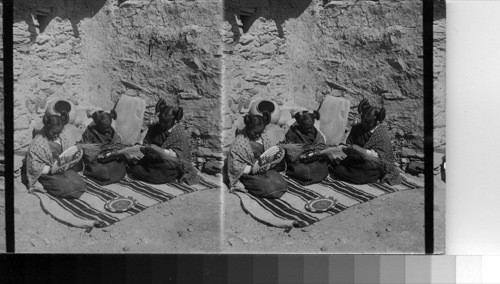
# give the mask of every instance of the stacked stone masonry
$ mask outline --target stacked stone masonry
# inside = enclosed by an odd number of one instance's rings
[[[184,121],[192,135],[192,141],[198,161],[210,162],[217,167],[220,163],[220,115],[221,63],[219,30],[222,10],[219,1],[155,1],[77,0],[73,1],[53,0],[16,0],[14,19],[15,100],[14,104],[15,138],[16,147],[31,140],[31,131],[43,113],[48,100],[55,97],[63,97],[72,101],[77,107],[94,106],[111,109],[122,94],[142,98],[147,102],[147,116],[154,114],[154,106],[159,98],[163,98],[170,104],[184,107]]]
[[[421,1],[331,1],[325,5],[329,1],[269,0],[241,1],[227,0],[223,26],[224,53],[223,128],[226,134],[223,146],[227,147],[234,136],[234,131],[241,122],[241,111],[249,101],[257,97],[269,97],[283,106],[293,105],[316,110],[326,94],[347,98],[351,103],[351,118],[357,115],[356,106],[363,97],[374,104],[385,107],[388,113],[387,122],[394,137],[393,143],[402,168],[413,161],[423,161],[423,63],[422,8]]]
[[[191,132],[194,151],[193,161],[201,168],[217,172],[238,126],[242,121],[243,112],[253,98],[268,97],[283,106],[297,106],[316,110],[326,94],[350,99],[352,118],[356,113],[356,105],[363,97],[388,110],[387,123],[394,136],[394,146],[402,169],[412,161],[423,161],[423,61],[422,6],[420,1],[335,1],[311,0],[225,0],[186,1],[48,0],[18,0],[14,12],[14,97],[15,145],[20,146],[30,141],[32,129],[44,112],[47,101],[55,97],[66,97],[79,107],[94,106],[110,109],[122,95],[141,97],[147,101],[147,116],[152,115],[155,102],[161,97],[170,103],[184,107],[185,121]],[[435,109],[435,145],[444,148],[444,16],[434,22],[437,38],[435,45],[435,89],[441,96],[435,98],[439,106]]]

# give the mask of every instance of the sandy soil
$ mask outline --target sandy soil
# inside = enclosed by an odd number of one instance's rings
[[[155,206],[106,228],[86,232],[82,229],[67,226],[53,219],[42,210],[37,197],[26,192],[15,190],[15,223],[16,251],[31,253],[52,252],[85,253],[193,253],[197,252],[260,253],[422,253],[424,249],[424,189],[399,192],[380,197],[366,203],[357,205],[306,228],[289,230],[267,226],[257,221],[242,210],[239,198],[235,195],[225,192],[221,195],[218,188],[192,193]],[[436,222],[436,250],[444,250],[444,183],[438,183],[434,210]],[[224,208],[224,221],[221,229],[221,207]]]
[[[218,252],[220,245],[220,209],[220,189],[211,189],[192,193],[152,207],[142,212],[103,229],[94,229],[88,232],[80,228],[69,227],[55,220],[50,216],[42,211],[38,198],[25,192],[15,192],[15,224],[16,252],[36,253],[40,252],[97,253],[119,253],[123,252],[138,253],[181,253]]]
[[[354,206],[334,216],[327,218],[308,227],[300,229],[295,228],[290,230],[269,227],[260,223],[242,211],[237,195],[224,194],[225,214],[223,251],[234,253],[248,252],[269,253],[353,253],[424,253],[424,189],[415,190],[398,192],[377,198],[369,202]],[[435,233],[443,232],[441,236],[436,239],[436,248],[444,249],[444,223],[436,225],[440,228]],[[435,211],[444,217],[444,199],[436,203]],[[442,182],[440,187],[435,189],[444,197],[444,189]]]

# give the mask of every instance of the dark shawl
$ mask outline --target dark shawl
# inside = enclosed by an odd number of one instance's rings
[[[82,135],[82,142],[87,143],[99,144],[101,147],[101,152],[108,151],[116,151],[120,150],[124,148],[121,137],[113,128],[109,128],[107,132],[103,134],[98,131],[95,124],[90,124]]]
[[[360,126],[358,125],[354,126],[349,136],[347,141],[353,143],[357,144],[356,141],[361,141],[366,139],[366,143],[363,145],[357,145],[366,149],[375,151],[379,156],[379,158],[382,162],[380,166],[385,175],[382,177],[382,181],[387,182],[392,185],[400,183],[401,181],[400,173],[394,164],[395,160],[394,152],[393,152],[390,133],[387,126],[384,124],[380,124],[371,135],[365,132],[360,131]],[[364,135],[364,137],[360,136]]]
[[[199,178],[195,169],[191,162],[191,149],[190,138],[188,133],[183,125],[179,123],[174,126],[171,132],[161,129],[160,125],[157,123],[149,127],[143,143],[146,146],[153,144],[162,148],[171,150],[175,152],[181,163],[183,174],[180,181],[185,181],[189,184],[195,184],[199,182]]]
[[[298,128],[298,124],[293,124],[285,135],[285,143],[303,144],[304,151],[313,150],[322,150],[327,148],[326,142],[325,138],[320,131],[319,131],[314,127],[312,132],[308,134],[303,134]]]

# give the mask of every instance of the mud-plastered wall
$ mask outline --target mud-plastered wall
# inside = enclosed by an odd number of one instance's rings
[[[434,66],[434,110],[433,108],[434,116],[434,146],[436,150],[444,154],[446,145],[446,121],[445,112],[446,98],[445,94],[446,68],[446,11],[445,0],[439,0],[434,2],[434,20],[433,24],[434,40],[433,49],[434,47],[434,56],[433,60]]]
[[[353,114],[361,98],[366,98],[374,104],[385,107],[388,115],[386,120],[394,137],[394,145],[402,168],[413,161],[420,164],[423,159],[423,60],[422,5],[420,1],[335,1],[303,0],[259,0],[247,1],[227,0],[225,6],[225,16],[222,29],[224,44],[224,84],[223,125],[225,136],[224,146],[228,146],[234,137],[234,131],[242,119],[241,109],[245,109],[249,101],[257,97],[267,97],[284,106],[294,105],[316,110],[326,94],[350,99]]]
[[[219,1],[175,1],[159,0],[151,1],[79,0],[70,1],[58,0],[20,0],[15,3],[14,24],[14,58],[15,94],[14,113],[16,146],[22,145],[31,140],[31,132],[37,120],[43,115],[47,101],[54,97],[62,97],[70,100],[78,107],[95,106],[110,110],[122,95],[144,98],[147,104],[146,121],[154,112],[154,106],[159,98],[164,98],[169,104],[184,107],[184,121],[192,135],[192,142],[198,166],[216,170],[220,168],[220,121],[221,57],[219,28],[221,20],[222,6]]]

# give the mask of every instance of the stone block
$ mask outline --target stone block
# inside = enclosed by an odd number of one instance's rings
[[[221,173],[223,168],[224,164],[222,161],[218,161],[210,160],[205,163],[202,170],[203,172],[214,175],[218,173]]]
[[[278,125],[271,123],[272,124],[267,125],[265,131],[269,138],[271,143],[271,145],[275,145],[284,140],[286,132],[289,130],[285,127],[281,127]]]
[[[67,133],[70,143],[70,145],[74,145],[77,142],[81,141],[82,137],[83,134],[86,129],[87,128],[82,126],[80,127],[76,126],[72,124],[69,124],[65,126],[65,131],[67,131]]]
[[[73,124],[78,125],[84,124],[88,119],[89,118],[87,114],[87,110],[85,109],[77,109],[76,111],[76,115],[75,120],[73,123]]]
[[[116,105],[115,110],[117,113],[117,118],[114,123],[114,126],[117,132],[121,135],[123,144],[127,145],[131,145],[135,144],[138,140],[143,122],[145,109],[146,107],[146,102],[140,98],[123,95],[118,101]]]
[[[420,161],[413,161],[409,163],[407,169],[406,167],[406,172],[412,175],[417,175],[423,173],[424,169],[424,163]]]
[[[251,42],[256,38],[250,34],[245,34],[240,37],[239,42],[241,45],[245,45]]]
[[[280,117],[277,123],[279,125],[288,125],[288,122],[292,120],[293,119],[291,115],[290,110],[286,109],[282,109],[280,112]]]
[[[344,142],[345,136],[345,131],[347,126],[348,120],[348,116],[350,108],[350,103],[347,99],[331,96],[329,95],[324,98],[319,110],[320,116],[320,130],[325,136],[327,145],[337,145]]]
[[[264,54],[269,55],[275,52],[277,48],[275,44],[271,42],[272,43],[268,43],[262,46],[257,49],[258,51]]]
[[[418,152],[413,149],[405,147],[402,147],[401,151],[401,155],[402,157],[415,158],[422,159],[424,158],[424,154]]]

